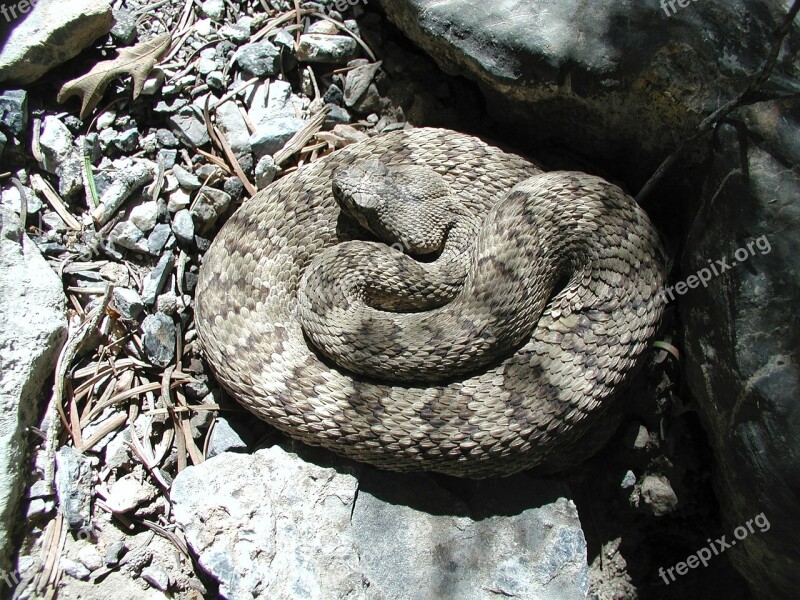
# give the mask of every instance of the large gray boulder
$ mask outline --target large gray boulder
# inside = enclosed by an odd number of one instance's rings
[[[3,30],[10,30],[4,40],[0,45],[0,82],[10,80],[23,85],[32,83],[48,71],[74,57],[93,43],[95,39],[109,32],[113,24],[111,0],[38,0],[38,2],[5,2]]]
[[[679,304],[685,325],[687,379],[711,439],[716,462],[715,481],[728,533],[762,513],[770,524],[769,530],[750,535],[730,550],[730,556],[759,599],[794,597],[800,584],[800,546],[797,541],[800,519],[800,366],[797,353],[800,343],[797,311],[800,306],[800,256],[797,233],[800,229],[800,151],[797,132],[800,125],[800,107],[788,108],[777,104],[752,107],[745,111],[742,129],[729,126],[722,128],[699,205],[686,245],[683,273],[687,276],[715,266],[707,285],[688,291]],[[730,266],[725,272],[719,260]]]
[[[32,445],[27,428],[36,424],[40,413],[43,387],[53,371],[57,357],[66,335],[65,299],[61,282],[24,231],[16,214],[4,208],[0,208],[0,333],[0,569],[7,569],[11,550],[10,535],[19,518],[17,511],[19,498],[25,483],[23,466],[26,458],[26,449]]]
[[[532,479],[523,475],[499,481],[476,484],[423,475],[403,475],[380,472],[297,444],[295,449],[312,462],[276,446],[249,455],[223,454],[179,473],[170,491],[176,518],[201,566],[220,582],[220,595],[232,599],[270,598],[276,600],[321,599],[426,600],[515,598],[569,600],[586,597],[588,586],[586,545],[575,508],[564,485]]]
[[[772,33],[786,12],[787,3],[780,0],[704,0],[673,11],[656,3],[630,0],[566,1],[541,0],[480,2],[470,0],[383,0],[381,4],[390,20],[433,57],[443,70],[477,81],[488,101],[489,114],[506,127],[503,136],[533,150],[553,141],[621,175],[636,189],[646,180],[654,168],[703,117],[743,89],[748,76],[757,71],[766,58]],[[800,67],[787,56],[778,70],[799,73]],[[797,28],[793,34],[795,47],[800,41]]]
[[[791,313],[800,302],[797,234],[800,217],[798,107],[778,103],[754,106],[733,115],[745,121],[741,128],[725,127],[716,141],[711,173],[695,176],[707,154],[702,151],[685,156],[672,174],[689,195],[685,205],[703,207],[690,231],[677,280],[688,284],[676,299],[684,322],[687,379],[713,446],[715,482],[729,539],[736,529],[762,513],[774,523],[769,531],[752,534],[729,550],[734,563],[760,598],[793,597],[800,582],[800,550],[793,536],[800,524],[800,495],[798,491],[800,423],[798,408],[797,318]],[[548,0],[477,2],[469,0],[383,0],[386,15],[447,71],[476,80],[488,100],[489,112],[506,130],[498,133],[532,151],[552,141],[608,170],[636,192],[661,162],[712,111],[739,94],[766,60],[773,34],[791,3],[779,0],[705,0],[686,4],[616,0],[552,2]],[[769,86],[774,91],[796,90],[800,69],[795,50],[800,44],[800,24],[795,20]],[[718,259],[729,259],[749,242],[754,250],[745,261],[702,286],[689,278]],[[680,195],[665,185],[653,198],[669,201],[668,207],[651,205],[655,213],[677,213]],[[772,251],[763,254],[756,241],[765,235]]]

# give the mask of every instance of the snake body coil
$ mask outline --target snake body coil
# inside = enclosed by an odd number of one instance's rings
[[[563,466],[587,453],[586,445],[613,395],[628,381],[654,333],[663,307],[658,295],[666,277],[658,234],[633,199],[600,178],[577,172],[543,173],[531,163],[463,134],[445,130],[417,129],[390,133],[348,147],[288,175],[246,202],[227,222],[205,256],[197,285],[196,326],[206,356],[221,383],[250,411],[295,438],[380,467],[395,470],[427,470],[467,477],[506,475],[531,467]],[[400,168],[424,167],[440,176],[406,181],[427,202],[428,189],[443,183],[452,220],[438,223],[448,238],[435,261],[421,263],[380,243],[350,240],[358,231],[333,198],[334,173],[355,169],[369,160]],[[409,244],[402,227],[365,222],[374,232]],[[417,204],[411,219],[437,221],[424,202]],[[423,234],[415,243],[421,253],[438,250]],[[383,201],[380,188],[361,204],[368,209]]]

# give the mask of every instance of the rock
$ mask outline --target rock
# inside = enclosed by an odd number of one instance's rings
[[[324,124],[324,129],[331,129],[339,124],[348,124],[351,120],[351,116],[346,109],[336,105],[327,105],[328,111]]]
[[[105,455],[104,467],[111,470],[117,469],[123,466],[129,466],[131,463],[131,454],[129,449],[132,439],[128,428],[114,434],[107,444],[104,451]]]
[[[344,92],[344,101],[346,106],[352,108],[366,93],[376,74],[380,68],[383,62],[379,62],[358,66],[349,72],[347,75]]]
[[[18,519],[17,513],[18,501],[24,487],[22,473],[28,473],[28,467],[23,468],[30,442],[29,427],[37,425],[40,412],[42,387],[48,381],[66,336],[65,298],[61,281],[49,266],[36,246],[25,233],[17,215],[0,206],[0,323],[0,569],[6,569],[11,548],[9,536]]]
[[[225,192],[214,188],[205,188],[199,192],[195,202],[191,214],[200,221],[208,226],[214,223],[219,216],[227,209],[232,200],[231,196]]]
[[[110,32],[113,37],[124,45],[130,45],[135,42],[137,35],[137,27],[136,23],[138,16],[133,12],[124,8],[115,8],[113,11],[113,25]]]
[[[124,541],[115,541],[106,546],[104,561],[107,567],[114,567],[118,565],[121,557],[126,548]]]
[[[42,222],[48,230],[58,232],[66,232],[68,228],[66,224],[58,214],[54,212],[46,212],[42,218]]]
[[[72,134],[63,122],[53,115],[47,115],[43,122],[39,140],[43,157],[43,161],[39,164],[42,168],[51,173],[56,174],[58,165],[62,162],[74,151],[73,146],[74,139]]]
[[[94,571],[101,568],[103,566],[104,562],[103,558],[100,553],[94,545],[88,544],[79,549],[78,556],[78,560],[90,571]]]
[[[109,235],[109,240],[116,246],[136,251],[141,251],[140,242],[144,237],[143,232],[130,221],[122,221],[113,228]]]
[[[267,77],[276,74],[279,69],[280,51],[275,45],[268,41],[261,41],[248,44],[240,48],[235,56],[235,61],[245,72],[250,77]]]
[[[237,177],[229,177],[224,181],[223,190],[231,197],[232,201],[238,201],[241,197],[244,191],[244,186],[241,180]]]
[[[0,130],[0,155],[1,157],[3,153],[8,142],[8,139],[6,135]]]
[[[25,133],[27,128],[28,120],[27,91],[23,90],[5,90],[0,93],[0,125],[13,136],[18,137]]]
[[[379,92],[376,85],[373,83],[368,86],[366,93],[355,103],[353,108],[356,112],[363,113],[369,113],[375,111],[379,111],[381,107],[381,100]],[[413,105],[410,114],[410,119],[413,119]],[[379,120],[375,114],[375,124]]]
[[[175,357],[176,329],[172,319],[168,316],[161,313],[156,313],[145,318],[141,326],[143,334],[142,343],[147,360],[157,366],[165,367],[172,363]]]
[[[367,139],[369,136],[365,133],[349,125],[344,124],[340,124],[333,127],[333,133],[347,141],[349,143],[353,143]]]
[[[174,167],[177,159],[177,150],[171,149],[162,148],[158,150],[157,159],[157,163],[163,164],[165,170],[168,170]]]
[[[678,499],[669,481],[666,477],[659,475],[646,475],[640,486],[635,492],[634,504],[637,506],[645,505],[654,516],[659,517],[673,512],[678,505]]]
[[[133,208],[130,213],[130,221],[144,233],[151,231],[156,225],[158,217],[158,203],[155,201],[148,201]]]
[[[111,487],[106,502],[107,506],[115,513],[127,513],[146,503],[151,501],[156,498],[158,492],[156,488],[146,481],[143,481],[132,472],[118,479]],[[149,319],[154,315],[150,315],[145,320]],[[143,331],[145,326],[143,323]],[[172,324],[170,319],[169,323]]]
[[[216,57],[216,49],[212,47],[213,48],[207,48],[201,51],[199,59],[196,66],[198,72],[202,75],[207,75],[216,70],[219,70],[220,66],[217,62]]]
[[[161,591],[167,591],[170,582],[168,572],[161,565],[153,565],[147,567],[142,570],[141,577],[151,585]]]
[[[634,473],[630,470],[628,470],[625,475],[620,485],[621,488],[626,489],[633,487],[636,483],[637,479]]]
[[[248,114],[252,122],[257,126],[268,119],[278,117],[296,117],[296,112],[293,105],[292,87],[290,83],[278,80],[271,82],[269,86],[258,86],[252,97]]]
[[[213,89],[217,90],[221,90],[225,89],[226,79],[223,71],[216,70],[218,71],[213,71],[207,75],[206,79],[206,83]]]
[[[169,224],[157,224],[148,238],[147,243],[148,251],[155,256],[160,256],[162,252],[169,240],[172,232]]]
[[[252,169],[252,162],[249,130],[243,115],[238,106],[235,102],[229,101],[215,107],[216,111],[217,125],[224,135],[245,172]]]
[[[438,598],[484,598],[489,594],[508,597],[568,599],[585,598],[588,587],[586,546],[574,504],[562,496],[566,487],[522,476],[494,481],[487,485],[453,482],[444,487],[440,478],[423,475],[409,476],[380,472],[323,454],[326,467],[307,462],[277,446],[248,455],[226,453],[180,472],[171,489],[175,518],[202,567],[220,582],[220,595],[231,599],[276,598],[430,598],[433,585]],[[312,456],[316,451],[300,448]],[[460,495],[448,490],[461,488]]]
[[[174,266],[174,256],[171,251],[167,251],[162,255],[154,269],[144,279],[142,283],[142,290],[141,294],[143,302],[147,306],[154,304],[158,295],[161,291]]]
[[[504,0],[488,3],[465,0],[387,0],[381,3],[388,19],[434,58],[443,71],[469,78],[482,86],[490,115],[501,124],[506,141],[516,140],[526,147],[536,147],[547,140],[558,139],[561,146],[573,149],[618,172],[634,190],[639,188],[661,162],[710,113],[743,90],[743,81],[748,81],[759,71],[774,31],[785,17],[786,2],[756,1],[747,3],[747,19],[742,19],[743,5],[719,0],[705,0],[668,17],[657,3],[602,1],[592,3],[591,11],[579,0],[557,2]],[[800,67],[798,61],[786,60],[779,69],[796,81]],[[730,40],[724,53],[719,52],[718,39]]]
[[[188,207],[191,202],[191,197],[187,192],[182,189],[177,189],[170,194],[167,206],[169,212],[176,213]]]
[[[210,143],[210,138],[205,123],[195,111],[192,107],[187,106],[181,109],[175,114],[169,117],[168,121],[172,127],[174,132],[181,141],[190,148],[199,147]]]
[[[172,230],[178,241],[184,244],[191,245],[194,240],[194,223],[190,211],[187,209],[181,209],[175,215],[172,224]]]
[[[800,436],[800,419],[796,416],[800,394],[800,367],[797,356],[797,307],[800,302],[800,259],[797,252],[797,228],[800,223],[800,149],[796,136],[800,120],[797,108],[779,103],[757,104],[738,112],[737,124],[719,127],[713,153],[704,170],[706,180],[697,187],[703,190],[695,205],[707,207],[693,222],[683,254],[681,281],[693,275],[707,281],[677,299],[684,328],[686,381],[697,402],[699,415],[707,431],[714,458],[713,483],[720,501],[724,531],[732,531],[763,513],[770,523],[769,533],[752,535],[725,553],[749,583],[754,596],[763,599],[793,597],[800,586],[800,547],[793,532],[800,528],[800,491],[796,484],[800,461],[795,445]],[[717,260],[728,262],[730,269],[723,273]]]
[[[215,422],[208,445],[207,457],[210,458],[228,452],[247,452],[248,445],[224,417],[218,417]]]
[[[152,565],[143,569],[142,570],[142,578],[148,583],[158,590],[166,592],[169,585],[169,575],[162,565]]]
[[[176,315],[179,311],[183,311],[187,306],[183,297],[179,297],[173,292],[169,291],[159,296],[156,303],[156,307],[159,312],[169,316]]]
[[[123,203],[146,184],[153,180],[157,167],[154,162],[144,159],[133,159],[125,158],[114,161],[113,181],[100,197],[100,205],[92,211],[92,216],[99,225],[105,224],[114,217]]]
[[[259,161],[255,168],[256,186],[258,189],[262,189],[274,181],[277,171],[277,166],[271,155],[264,155]]]
[[[214,21],[222,21],[225,15],[225,8],[223,0],[205,0],[200,6],[201,15]]]
[[[336,84],[332,84],[325,93],[323,97],[323,102],[327,104],[333,104],[339,106],[341,106],[344,100],[344,96],[342,91]]]
[[[300,130],[304,124],[302,120],[296,117],[278,117],[276,118],[270,118],[260,123],[257,127],[255,132],[250,137],[249,141],[256,158],[260,160],[263,156],[273,154],[284,147],[286,142]]]
[[[56,466],[55,485],[60,507],[70,528],[74,530],[82,530],[88,528],[91,522],[92,470],[89,458],[69,446],[62,446],[56,454]]]
[[[66,3],[61,0],[39,0],[33,3],[8,3],[6,7],[15,21],[14,27],[6,34],[4,43],[0,48],[0,81],[12,80],[23,85],[32,83],[49,70],[69,60],[91,45],[96,39],[110,31],[113,20],[110,0],[76,0]],[[17,11],[26,15],[13,16]],[[24,10],[23,4],[31,10]]]
[[[227,25],[223,26],[219,31],[220,36],[231,40],[240,44],[249,41],[250,37],[252,21],[252,17],[242,16],[233,26]]]
[[[62,558],[60,564],[66,574],[75,579],[82,580],[88,579],[91,573],[85,566],[80,563],[67,558]]]
[[[83,186],[82,174],[83,168],[83,160],[74,145],[74,139],[72,134],[63,122],[54,116],[48,114],[43,121],[40,139],[43,161],[40,166],[48,172],[56,175],[59,179],[59,193],[65,196],[70,196]]]
[[[111,305],[123,318],[132,320],[137,319],[142,312],[144,307],[141,296],[134,290],[128,288],[118,287],[114,287],[112,294],[112,298]]]
[[[156,131],[156,137],[159,144],[167,148],[176,148],[179,146],[179,142],[176,136],[169,129],[161,128]]]
[[[191,191],[198,190],[202,187],[202,183],[196,175],[188,171],[180,165],[175,165],[173,168],[173,174],[176,178],[179,184],[183,189]]]
[[[21,207],[21,196],[19,190],[15,185],[5,190],[0,195],[0,204],[18,214],[20,213]],[[22,185],[26,198],[26,211],[28,215],[37,213],[44,207],[37,194],[30,188]]]
[[[321,20],[313,23],[307,28],[307,33],[318,34],[330,35],[334,35],[338,33],[338,29],[336,25],[326,20]]]
[[[358,47],[356,41],[349,36],[312,34],[302,34],[300,38],[299,48],[297,52],[297,58],[304,62],[343,64],[356,57]]]

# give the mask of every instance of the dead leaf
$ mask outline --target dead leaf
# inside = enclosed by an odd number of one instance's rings
[[[131,75],[133,79],[133,99],[137,98],[141,92],[145,82],[157,61],[162,57],[172,42],[172,34],[164,33],[134,47],[121,49],[116,58],[98,63],[86,74],[63,85],[57,97],[58,102],[62,103],[72,96],[79,96],[82,101],[80,117],[84,119],[99,103],[107,87],[112,80],[123,75]]]

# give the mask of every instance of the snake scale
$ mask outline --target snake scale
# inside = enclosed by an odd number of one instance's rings
[[[222,385],[248,410],[296,439],[382,468],[399,471],[423,470],[473,478],[508,475],[531,467],[548,468],[586,454],[585,447],[613,398],[641,362],[664,308],[658,293],[665,281],[664,260],[658,234],[634,200],[603,179],[578,172],[544,172],[530,162],[472,137],[449,130],[422,128],[390,132],[346,147],[283,177],[244,203],[223,226],[205,256],[197,283],[195,323],[205,356]],[[412,170],[402,183],[425,197],[428,185],[440,185],[450,196],[448,211],[459,217],[442,225],[450,246],[422,248],[419,253],[439,252],[420,261],[375,239],[355,222],[371,218],[346,215],[334,197],[334,177],[355,184],[345,195],[366,207],[381,201],[381,189],[367,190],[352,173],[366,163]],[[424,298],[435,281],[416,284],[413,275],[429,276],[444,261],[463,263],[466,275],[452,275],[434,300]],[[340,298],[341,307],[316,287],[329,285],[360,288],[356,299]],[[319,345],[345,343],[338,357]],[[460,219],[478,230],[458,233]],[[468,364],[474,353],[480,356],[477,366]],[[351,255],[362,261],[345,267]]]

